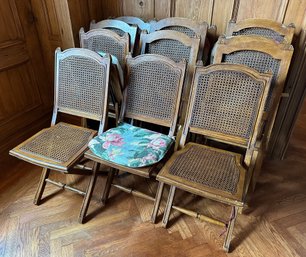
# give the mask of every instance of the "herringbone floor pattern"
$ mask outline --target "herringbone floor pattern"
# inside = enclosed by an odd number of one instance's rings
[[[10,257],[17,256],[36,257],[59,256],[147,256],[257,256],[267,257],[278,256],[306,256],[306,135],[306,111],[304,110],[300,117],[285,160],[281,162],[275,161],[266,162],[256,190],[252,198],[247,214],[239,215],[236,224],[232,244],[234,249],[232,253],[227,254],[222,251],[223,236],[218,236],[223,232],[220,227],[205,223],[174,212],[171,220],[169,229],[163,229],[160,225],[162,209],[156,226],[149,222],[152,205],[149,201],[134,197],[113,189],[109,203],[105,207],[101,206],[98,200],[105,178],[99,178],[92,203],[89,212],[89,221],[82,225],[78,224],[77,219],[82,199],[79,195],[60,190],[51,186],[47,186],[44,202],[40,206],[36,206],[32,203],[40,173],[40,169],[26,163],[11,159],[7,162],[1,164],[0,187],[0,256]],[[225,206],[203,199],[179,192],[175,199],[182,205],[186,204],[203,213],[216,215],[220,218],[226,219],[229,211]],[[136,183],[139,188],[144,191],[154,191],[155,184],[130,176],[124,176],[120,179],[126,183]],[[62,178],[57,174],[58,179]]]

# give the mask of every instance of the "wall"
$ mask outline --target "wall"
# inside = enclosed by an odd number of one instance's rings
[[[217,25],[217,35],[224,33],[227,24],[231,17],[234,6],[235,0],[150,0],[107,0],[102,2],[98,8],[102,8],[103,17],[106,18],[111,16],[130,15],[138,16],[144,19],[150,19],[155,18],[159,19],[172,16],[180,16],[208,22],[211,25]],[[306,0],[240,0],[240,4],[237,17],[237,20],[254,17],[273,19],[287,24],[289,23],[293,23],[297,26],[296,34],[298,34],[302,27],[306,28]]]

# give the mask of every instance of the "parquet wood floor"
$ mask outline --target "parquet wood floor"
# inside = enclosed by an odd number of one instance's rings
[[[222,251],[223,237],[219,236],[222,231],[220,227],[205,223],[174,212],[172,216],[169,229],[164,229],[159,225],[163,209],[159,216],[159,222],[155,226],[149,222],[152,205],[151,202],[111,189],[111,200],[104,208],[100,205],[98,200],[105,178],[99,178],[92,203],[89,212],[89,221],[85,224],[81,225],[77,223],[77,219],[82,197],[72,193],[60,190],[48,185],[45,192],[45,200],[42,205],[36,206],[32,203],[40,173],[40,169],[24,162],[18,161],[13,158],[1,163],[0,178],[0,256],[10,257],[17,256],[33,257],[62,256],[131,256],[135,257],[176,256],[254,256],[258,257],[289,256],[306,256],[306,103],[301,113],[286,156],[284,161],[266,161],[257,188],[252,197],[247,214],[239,215],[236,224],[232,244],[234,249],[232,253],[227,254]],[[229,211],[225,206],[181,192],[175,198],[182,205],[187,204],[192,205],[194,209],[209,214],[213,214],[225,219]],[[130,176],[120,178],[125,183],[135,183],[144,191],[154,191],[156,184]]]

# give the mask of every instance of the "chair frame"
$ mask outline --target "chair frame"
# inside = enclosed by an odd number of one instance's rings
[[[96,23],[95,20],[92,20],[90,24],[90,30],[94,29],[98,29],[98,28],[102,29],[113,28],[121,30],[126,33],[128,33],[130,37],[130,52],[133,54],[135,50],[135,46],[137,38],[137,26],[131,26],[127,23],[123,21],[119,20],[106,19]]]
[[[149,34],[150,30],[151,24],[146,22],[139,18],[134,16],[121,16],[114,19],[119,20],[120,20],[130,25],[136,25],[140,28],[139,29],[144,31],[145,29]]]
[[[202,60],[203,58],[206,39],[208,29],[209,25],[205,22],[200,23],[194,20],[188,19],[190,18],[176,17],[170,17],[158,21],[151,24],[150,33],[161,30],[166,30],[168,26],[169,27],[176,26],[187,28],[193,31],[200,38],[200,42],[198,54],[197,60]]]
[[[261,143],[257,147],[257,151],[264,151],[260,155],[264,155],[268,148],[280,101],[282,97],[287,97],[287,94],[283,92],[287,75],[289,68],[293,52],[293,47],[284,42],[285,43],[279,43],[273,40],[267,38],[256,36],[234,36],[230,37],[220,37],[216,45],[214,59],[214,63],[221,63],[224,55],[239,51],[248,50],[261,52],[269,55],[273,58],[280,60],[280,64],[279,69],[273,90],[272,95],[270,109],[264,116],[264,120],[266,121],[266,126]],[[252,186],[253,190],[255,189],[256,181],[260,173],[263,156],[256,166]]]
[[[140,39],[140,54],[146,54],[146,46],[151,43],[155,41],[162,40],[175,40],[190,48],[189,60],[187,60],[187,68],[184,83],[182,101],[182,108],[180,112],[180,124],[181,124],[185,114],[187,107],[187,103],[189,95],[190,89],[190,85],[192,81],[192,77],[197,63],[197,57],[199,49],[200,39],[198,38],[189,38],[186,34],[175,31],[169,31],[159,30],[161,31],[156,31],[149,34],[145,33],[142,33]]]
[[[229,22],[227,27],[226,36],[233,36],[233,33],[245,29],[258,27],[259,28],[268,29],[273,31],[284,37],[285,42],[281,42],[291,44],[294,34],[295,27],[293,23],[286,25],[283,24],[273,20],[256,18],[249,18],[251,19],[246,19],[238,22],[232,21]]]
[[[123,121],[123,118],[129,118],[156,124],[164,126],[169,127],[169,131],[168,136],[172,137],[175,134],[179,109],[180,104],[179,104],[183,87],[183,83],[186,65],[184,62],[176,63],[172,60],[166,57],[158,55],[152,54],[148,54],[146,55],[141,55],[134,58],[128,57],[127,60],[127,67],[126,80],[128,81],[130,72],[130,68],[129,63],[134,65],[146,61],[150,61],[161,60],[165,63],[177,70],[181,72],[180,80],[178,86],[178,90],[177,101],[174,112],[172,113],[172,117],[170,121],[166,122],[161,119],[156,119],[151,117],[147,117],[127,112],[126,109],[127,99],[127,95],[128,85],[124,92],[124,98],[121,110],[120,121]],[[106,205],[109,195],[111,186],[112,186],[125,192],[130,193],[136,196],[155,202],[156,198],[153,197],[133,189],[134,188],[129,188],[113,183],[112,182],[117,171],[118,170],[140,176],[148,179],[152,178],[153,172],[158,164],[146,167],[138,168],[134,168],[122,166],[102,159],[97,156],[89,150],[85,153],[85,157],[94,161],[97,163],[105,165],[112,168],[108,175],[103,194],[102,199],[102,203]],[[168,158],[165,155],[164,159]],[[171,152],[171,149],[167,152]]]
[[[54,106],[50,129],[52,130],[56,125],[58,113],[62,113],[95,120],[100,121],[98,134],[102,133],[105,129],[108,98],[108,90],[110,62],[110,57],[103,58],[96,53],[87,49],[69,49],[61,52],[60,48],[56,48],[55,54],[54,93]],[[105,88],[103,109],[103,113],[102,115],[86,113],[81,111],[62,107],[58,105],[59,85],[59,61],[70,56],[77,56],[88,57],[106,68]],[[10,151],[10,155],[14,156],[21,159],[36,165],[43,167],[43,171],[39,183],[34,200],[34,205],[39,205],[41,202],[42,196],[47,182],[61,188],[70,190],[84,196],[84,197],[78,221],[83,224],[88,209],[89,203],[96,181],[97,175],[100,164],[95,164],[93,168],[85,167],[76,164],[84,157],[84,153],[87,149],[87,146],[80,149],[78,153],[73,156],[66,162],[62,165],[57,165],[57,163],[47,158],[39,157],[28,153],[25,157],[20,148],[46,130],[45,128]],[[70,174],[91,175],[86,192],[77,189],[63,183],[54,181],[48,178],[50,173],[51,169],[66,174]],[[98,132],[87,128],[87,130],[92,132],[90,138],[94,137]],[[78,126],[68,124],[69,126],[78,127]],[[83,169],[81,171],[76,169]]]
[[[260,132],[261,122],[264,112],[265,102],[267,98],[269,90],[269,85],[273,74],[261,74],[255,70],[242,65],[228,64],[214,64],[206,67],[197,67],[194,77],[192,90],[189,101],[188,112],[182,131],[182,135],[179,144],[180,151],[186,151],[190,145],[195,145],[195,143],[189,143],[189,146],[185,146],[188,133],[191,132],[205,136],[210,139],[226,143],[233,145],[237,145],[245,149],[246,153],[243,161],[249,171],[255,162],[256,155],[254,155],[255,146]],[[208,74],[215,71],[238,71],[243,73],[255,80],[264,84],[264,88],[257,110],[257,115],[252,134],[248,140],[241,137],[234,137],[227,134],[219,133],[198,128],[190,125],[197,91],[199,77],[204,74]],[[167,226],[171,210],[174,209],[190,216],[218,225],[227,227],[227,230],[224,245],[224,250],[228,252],[230,244],[231,236],[236,218],[239,210],[244,206],[245,195],[248,190],[248,186],[250,174],[243,177],[242,173],[248,172],[241,164],[241,155],[237,154],[235,159],[238,167],[241,171],[239,180],[238,191],[233,198],[230,193],[219,190],[206,187],[203,189],[195,183],[183,181],[187,184],[181,184],[182,178],[170,179],[175,177],[168,172],[175,158],[169,160],[157,176],[159,183],[159,189],[157,192],[158,199],[155,203],[151,221],[155,223],[163,191],[164,183],[171,185],[162,223],[163,227]],[[173,206],[173,203],[176,187],[188,192],[194,194],[232,206],[232,210],[231,217],[228,223],[212,218],[178,206]],[[178,152],[175,152],[173,157],[178,155]],[[218,150],[222,152],[224,150]]]

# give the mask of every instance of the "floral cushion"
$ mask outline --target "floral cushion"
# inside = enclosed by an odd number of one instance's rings
[[[111,129],[92,139],[89,143],[89,147],[94,154],[105,160],[121,165],[129,167],[142,167],[151,165],[160,161],[164,157],[174,140],[166,135],[130,125],[131,124],[123,123],[116,127]]]

